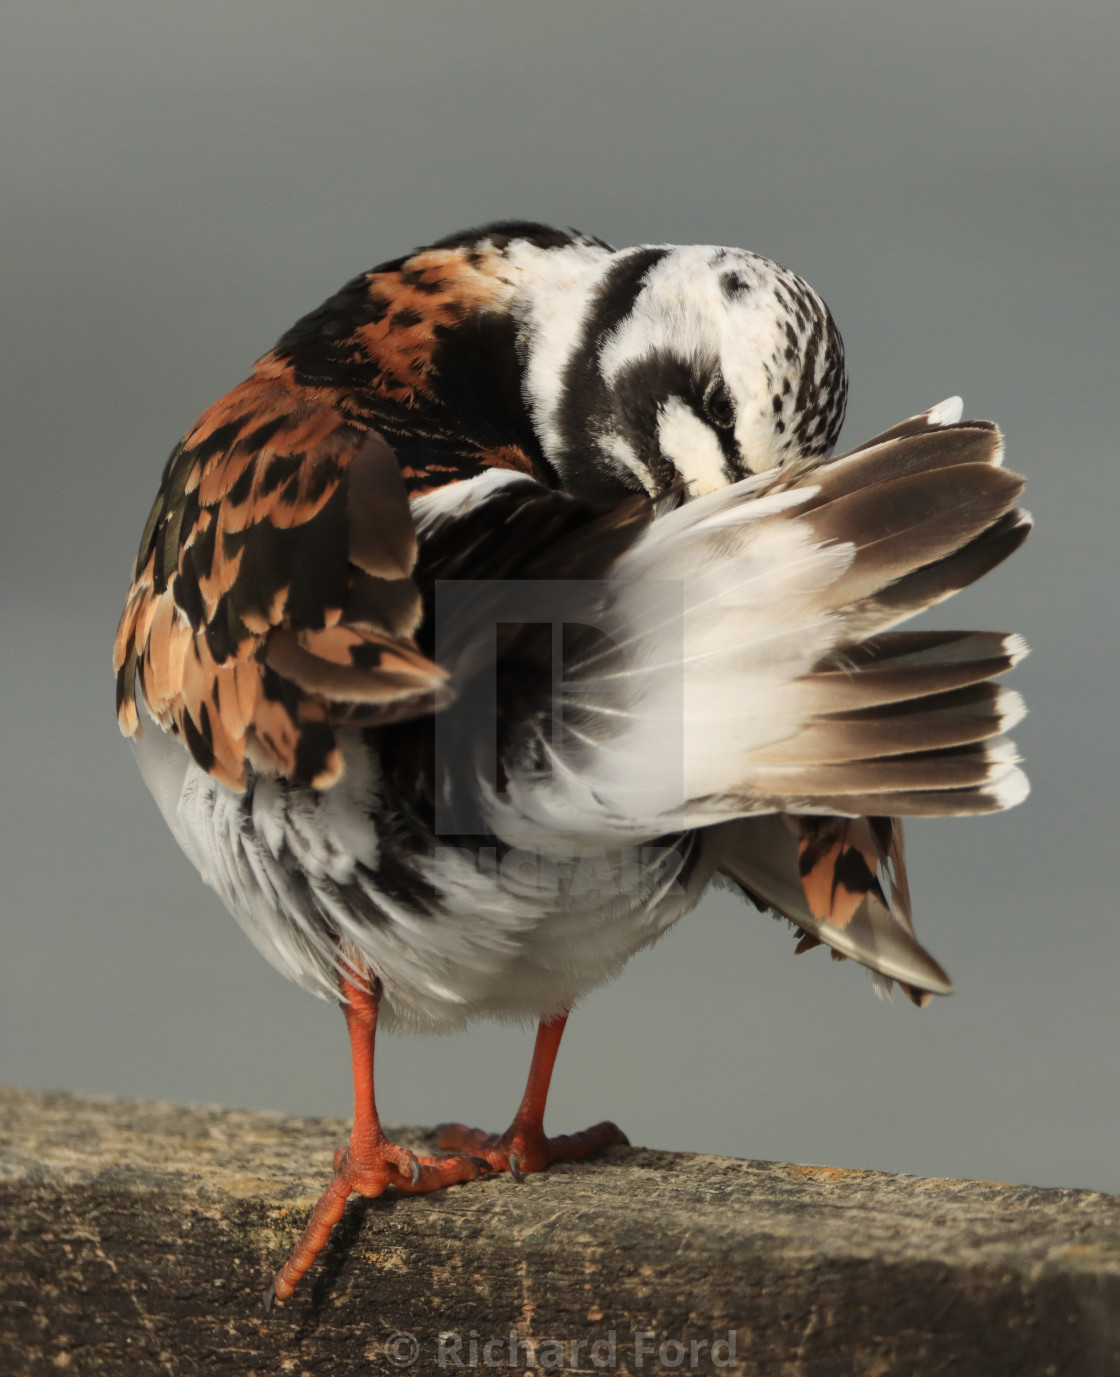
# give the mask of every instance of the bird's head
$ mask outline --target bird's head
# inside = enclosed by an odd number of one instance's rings
[[[779,265],[745,250],[707,246],[643,246],[618,252],[578,243],[564,250],[527,250],[519,310],[525,395],[542,448],[568,492],[606,501],[628,491],[658,495],[679,484],[694,497],[756,474],[828,458],[844,417],[847,386],[842,342],[827,306],[807,283]]]

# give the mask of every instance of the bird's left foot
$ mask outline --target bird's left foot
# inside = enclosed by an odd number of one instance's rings
[[[509,1171],[518,1182],[529,1174],[543,1170],[554,1162],[579,1160],[603,1148],[620,1145],[629,1146],[629,1139],[613,1122],[605,1121],[575,1134],[546,1137],[540,1124],[515,1121],[502,1135],[492,1134],[460,1124],[441,1124],[435,1129],[438,1148],[486,1161],[494,1171]]]

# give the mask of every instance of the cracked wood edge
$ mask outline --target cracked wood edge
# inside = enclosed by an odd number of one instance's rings
[[[343,1120],[303,1120],[272,1114],[0,1089],[0,1371],[11,1377],[27,1372],[153,1373],[311,1371],[326,1361],[329,1373],[397,1371],[416,1346],[415,1372],[472,1369],[524,1369],[528,1343],[545,1370],[742,1372],[757,1377],[822,1377],[920,1372],[1120,1376],[1120,1197],[985,1182],[928,1180],[874,1172],[617,1148],[587,1162],[555,1167],[517,1187],[506,1176],[419,1197],[353,1201],[318,1267],[289,1304],[266,1319],[259,1308],[264,1289],[329,1175],[330,1157],[347,1132]],[[414,1148],[432,1146],[422,1130],[396,1130]]]

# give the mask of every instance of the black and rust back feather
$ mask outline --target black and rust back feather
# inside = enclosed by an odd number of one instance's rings
[[[197,762],[231,788],[244,788],[247,762],[321,788],[331,785],[342,770],[332,728],[341,721],[385,722],[431,710],[449,697],[447,677],[413,642],[423,609],[412,576],[417,547],[407,499],[496,467],[540,475],[539,451],[512,380],[499,375],[482,387],[477,356],[487,332],[513,329],[504,311],[510,288],[500,274],[500,257],[464,242],[425,250],[362,275],[293,327],[245,380],[203,415],[172,454],[145,529],[115,647],[119,721],[126,735],[139,733],[135,678],[150,712],[163,729],[179,733]]]
[[[202,418],[171,458],[139,552],[115,647],[120,727],[133,736],[140,728],[133,687],[137,674],[148,709],[161,727],[180,733],[197,762],[233,789],[243,788],[247,761],[323,788],[334,782],[341,768],[332,727],[342,720],[383,721],[431,708],[447,696],[446,676],[419,651],[411,639],[420,615],[420,598],[411,578],[417,544],[396,454],[380,436],[352,425],[328,399],[307,395],[288,381],[253,377]]]

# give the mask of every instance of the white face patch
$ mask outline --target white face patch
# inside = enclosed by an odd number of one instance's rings
[[[718,439],[711,427],[679,398],[672,398],[659,409],[658,436],[661,451],[688,484],[690,496],[696,497],[728,486],[731,481]]]
[[[829,358],[821,348],[808,349],[809,334],[815,327],[812,301],[824,313],[825,309],[808,287],[782,267],[747,251],[696,245],[672,248],[646,275],[631,312],[604,340],[598,360],[602,376],[610,387],[639,359],[663,357],[687,361],[698,379],[720,376],[733,399],[736,415],[735,436],[743,464],[756,474],[775,469],[798,452],[796,400],[800,391],[802,363],[808,363],[815,385]],[[663,407],[663,449],[685,476],[695,475],[697,494],[729,482],[717,437],[688,407]]]
[[[735,432],[743,455],[743,463],[750,473],[758,475],[780,467],[785,453],[775,445],[773,435],[762,426],[748,421],[739,423]]]
[[[524,373],[523,390],[542,449],[565,484],[637,475],[648,492],[653,482],[643,461],[659,447],[697,496],[728,485],[743,469],[760,475],[805,457],[822,459],[831,448],[843,414],[846,391],[842,346],[823,302],[800,278],[773,262],[743,250],[707,245],[646,245],[613,253],[591,244],[544,250],[521,244],[507,251]],[[716,384],[726,389],[733,408],[737,455],[731,463],[702,401]]]

